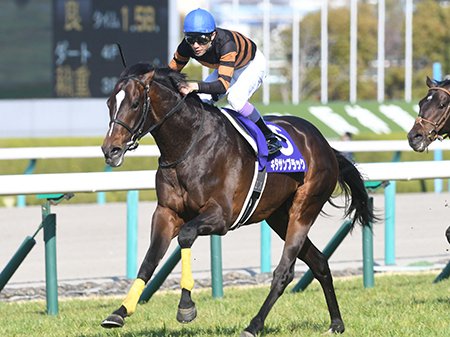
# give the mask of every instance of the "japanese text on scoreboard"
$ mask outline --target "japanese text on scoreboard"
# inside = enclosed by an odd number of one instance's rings
[[[158,65],[167,64],[168,56],[168,0],[107,0],[53,0],[53,93],[55,97],[105,97],[110,95],[123,68],[117,43],[121,44],[128,66],[138,62],[153,62]]]

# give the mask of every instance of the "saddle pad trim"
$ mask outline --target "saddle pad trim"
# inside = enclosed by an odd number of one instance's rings
[[[258,156],[258,148],[256,142],[246,129],[238,122],[236,120],[233,116],[224,109],[219,108],[223,114],[224,114],[234,127],[245,139],[249,144],[252,148],[256,156],[257,154]]]
[[[260,171],[258,170],[259,166],[258,161],[255,161],[255,165],[254,176],[250,187],[249,192],[245,200],[239,215],[236,220],[233,224],[228,230],[234,230],[242,226],[251,216],[258,205],[260,200],[266,184],[267,178],[266,168]]]

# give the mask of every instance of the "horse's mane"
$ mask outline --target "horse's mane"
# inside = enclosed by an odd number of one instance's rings
[[[155,76],[154,74],[153,80],[166,86],[167,87],[172,89],[176,92],[178,92],[178,86],[183,83],[186,83],[186,74],[180,72],[172,69],[169,67],[159,67],[152,63],[137,63],[129,68],[122,76],[137,76],[143,75],[152,71],[155,71]]]
[[[439,87],[445,87],[449,85],[450,85],[450,79],[444,79],[443,81],[439,81],[435,80],[436,85]]]

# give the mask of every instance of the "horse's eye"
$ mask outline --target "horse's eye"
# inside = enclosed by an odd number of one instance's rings
[[[443,104],[442,102],[439,107],[439,108],[443,109],[445,106],[444,102]]]
[[[135,101],[132,105],[131,107],[134,109],[137,109],[135,108],[139,107],[139,101]]]

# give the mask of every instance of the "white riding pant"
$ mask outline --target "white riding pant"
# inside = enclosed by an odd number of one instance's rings
[[[223,98],[226,94],[229,103],[234,110],[239,111],[243,108],[245,104],[261,85],[267,73],[266,60],[262,52],[257,49],[254,59],[245,66],[234,71],[227,93],[219,96],[219,100]],[[218,80],[218,69],[215,69],[205,80],[205,82],[213,82]],[[208,94],[198,94],[202,100],[210,100],[210,95]]]

